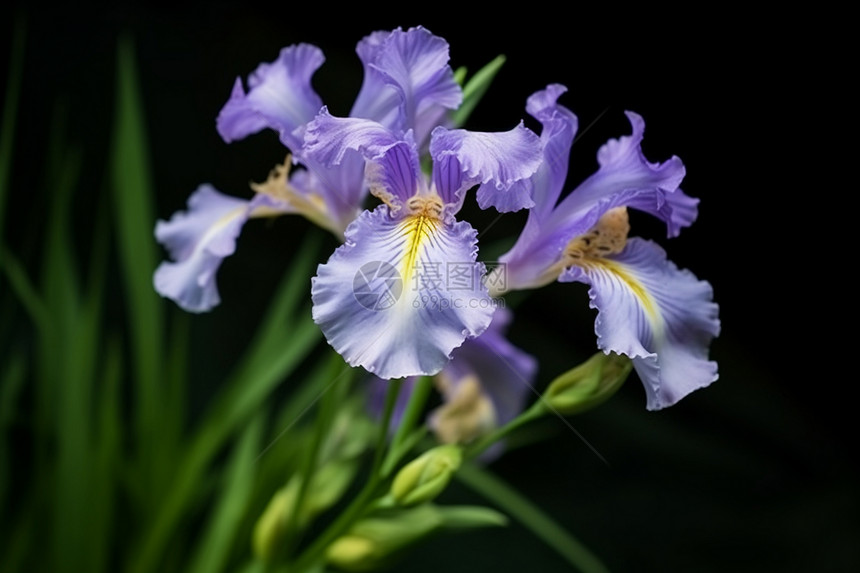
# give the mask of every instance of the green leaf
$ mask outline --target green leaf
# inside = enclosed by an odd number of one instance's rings
[[[491,473],[471,463],[465,463],[457,473],[456,478],[484,497],[498,506],[529,529],[575,568],[583,573],[609,573],[605,565],[578,540],[538,507],[502,480]]]
[[[143,110],[138,82],[134,48],[131,38],[122,35],[117,45],[117,87],[111,162],[110,166],[113,195],[113,216],[116,223],[116,238],[123,275],[132,355],[132,370],[135,374],[135,407],[136,437],[140,451],[143,482],[150,485],[149,501],[156,503],[155,492],[159,485],[154,479],[163,441],[159,421],[163,402],[162,337],[164,332],[163,305],[152,286],[152,277],[157,264],[156,246],[153,236],[155,220],[152,202],[152,189]]]
[[[260,450],[265,416],[262,412],[255,416],[245,429],[234,447],[231,457],[227,462],[224,474],[225,478],[221,489],[218,493],[214,510],[207,520],[200,543],[196,547],[190,566],[185,570],[191,573],[216,573],[224,570],[231,550],[237,541],[237,533],[252,493],[256,468],[254,461]]]
[[[490,508],[478,506],[436,506],[437,512],[441,515],[443,523],[443,527],[456,530],[487,527],[493,527],[506,526],[509,521],[506,515]]]
[[[490,84],[505,62],[505,56],[499,55],[480,70],[473,76],[469,80],[463,88],[463,101],[461,105],[453,114],[452,118],[454,126],[458,127],[463,125],[471,114],[478,103],[485,94]]]
[[[320,235],[313,232],[301,246],[298,255],[286,270],[283,281],[255,338],[246,353],[246,357],[222,389],[203,418],[175,469],[172,480],[161,497],[152,521],[144,526],[143,536],[139,544],[131,553],[127,566],[131,573],[143,573],[157,569],[164,556],[165,549],[181,520],[185,517],[197,496],[201,480],[210,464],[225,442],[255,414],[271,394],[301,362],[321,338],[320,330],[311,320],[309,311],[297,309],[302,294],[307,294],[308,281],[315,261]]]

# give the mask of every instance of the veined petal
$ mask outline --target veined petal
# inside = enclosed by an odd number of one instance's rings
[[[526,180],[536,172],[542,160],[540,138],[521,123],[510,131],[493,133],[468,131],[460,129],[454,130],[438,127],[433,130],[430,149],[434,162],[433,178],[437,191],[446,203],[461,204],[464,191],[473,185],[480,184],[477,195],[480,208],[493,206],[502,212],[513,211],[534,206],[529,185]]]
[[[393,219],[386,204],[371,212],[365,212],[346,230],[346,241],[318,271],[312,282],[313,318],[321,328],[329,343],[350,365],[362,367],[384,379],[436,374],[449,362],[452,351],[466,340],[482,333],[490,323],[494,307],[481,280],[484,270],[483,265],[476,262],[476,231],[466,222],[444,222],[424,215],[414,215]],[[454,264],[466,268],[464,281],[451,284],[449,272]]]
[[[534,206],[529,212],[529,219],[537,222],[545,220],[556,204],[566,181],[571,146],[578,127],[577,117],[567,108],[557,103],[558,98],[568,90],[565,86],[558,84],[550,84],[546,89],[536,92],[527,99],[526,111],[541,123],[542,127],[540,138],[543,155],[543,162],[532,178],[534,190]]]
[[[299,44],[282,49],[277,60],[271,63],[261,63],[248,79],[249,92],[245,93],[241,79],[237,78],[230,97],[218,116],[216,123],[219,134],[227,142],[238,140],[269,127],[279,133],[282,141],[293,153],[298,154],[301,148],[301,138],[293,132],[315,117],[323,102],[311,86],[311,77],[325,60],[320,48],[307,44]]]
[[[364,38],[357,44],[356,51],[362,63],[364,72],[362,85],[350,112],[349,117],[370,119],[387,126],[391,126],[399,111],[400,95],[396,89],[387,82],[383,73],[374,66],[385,43],[386,39],[390,37],[391,31],[378,31],[372,33]]]
[[[317,118],[309,124],[305,134],[305,150],[308,158],[325,166],[336,166],[341,164],[350,152],[358,152],[364,159],[373,163],[366,173],[371,190],[377,195],[387,199],[396,199],[396,203],[403,204],[416,193],[419,181],[420,167],[414,142],[409,131],[401,138],[375,121],[357,118],[338,118],[330,115],[324,107]]]
[[[171,299],[187,311],[200,312],[209,310],[218,304],[220,300],[215,281],[215,274],[223,259],[234,252],[236,239],[251,210],[251,202],[224,195],[208,185],[202,185],[189,197],[188,212],[177,212],[169,222],[158,221],[155,230],[156,239],[166,247],[175,262],[163,262],[154,273],[154,284],[156,291],[163,296]]]
[[[397,91],[399,107],[396,115],[388,114],[378,120],[388,127],[401,131],[414,130],[418,141],[422,142],[439,122],[446,110],[458,108],[462,101],[462,90],[454,78],[453,71],[449,65],[449,47],[446,41],[420,26],[404,31],[398,28],[386,36],[374,53],[370,66],[381,74],[383,81]],[[386,100],[386,92],[382,92],[382,99]]]
[[[560,281],[576,281],[589,284],[590,306],[599,310],[595,327],[598,338],[598,346],[606,352],[612,351],[632,357],[635,368],[646,389],[648,409],[655,410],[672,405],[692,391],[708,385],[718,378],[716,362],[708,361],[708,345],[719,333],[718,305],[713,302],[712,288],[707,282],[699,280],[687,270],[680,270],[666,258],[665,251],[655,243],[635,238],[630,240],[620,254],[602,259],[592,257],[579,266],[572,266],[561,275]]]
[[[673,157],[662,163],[652,163],[647,161],[641,149],[645,125],[641,116],[632,112],[625,112],[633,128],[632,135],[610,140],[600,148],[598,154],[599,170],[582,183],[562,201],[554,211],[553,226],[562,226],[599,202],[611,202],[618,206],[618,201],[613,201],[612,196],[621,193],[626,194],[625,205],[651,214],[666,222],[669,237],[676,236],[682,227],[691,224],[695,218],[697,201],[685,195],[678,187],[686,174],[684,166],[679,158]]]

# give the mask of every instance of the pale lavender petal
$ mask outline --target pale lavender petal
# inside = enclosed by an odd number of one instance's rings
[[[537,92],[528,98],[526,108],[529,114],[542,123],[542,128],[540,136],[543,158],[543,163],[531,179],[534,187],[534,207],[529,210],[529,220],[535,222],[544,221],[555,206],[562,191],[567,177],[571,146],[578,127],[578,121],[575,115],[567,108],[557,103],[558,98],[568,90],[564,85],[552,84],[545,89]]]
[[[664,250],[653,242],[633,238],[629,240],[625,249],[619,255],[593,261],[585,267],[572,266],[561,275],[560,281],[576,281],[589,284],[590,306],[599,310],[595,327],[598,338],[598,346],[606,352],[612,351],[632,357],[635,368],[646,389],[648,409],[654,410],[670,406],[694,390],[707,386],[718,378],[716,363],[708,360],[709,344],[719,333],[718,305],[713,302],[712,288],[707,282],[699,280],[687,270],[680,270],[666,258]]]
[[[642,117],[632,112],[625,112],[633,128],[632,135],[610,140],[602,146],[598,153],[599,170],[582,183],[559,204],[553,215],[553,226],[560,227],[578,218],[596,204],[601,202],[618,205],[619,201],[611,199],[614,194],[625,194],[624,205],[647,212],[663,220],[667,225],[667,232],[670,237],[677,235],[682,227],[690,224],[695,219],[697,201],[684,195],[679,186],[685,175],[684,165],[679,158],[673,157],[662,163],[652,163],[646,160],[641,148],[645,125]],[[668,198],[677,193],[675,198]]]
[[[323,104],[311,85],[311,78],[324,61],[324,57],[320,49],[307,43],[282,48],[277,61],[262,64],[248,77],[248,93],[243,89],[241,80],[237,78],[230,98],[219,114],[216,123],[218,131],[226,142],[238,140],[267,127],[279,133],[282,142],[296,155],[301,149],[301,138],[294,132],[313,118]]]
[[[376,121],[357,118],[337,118],[328,113],[324,107],[317,118],[309,124],[305,134],[305,151],[308,158],[326,167],[339,166],[350,152],[356,152],[365,159],[374,163],[373,167],[368,167],[367,175],[370,188],[376,192],[393,196],[402,204],[417,192],[420,172],[416,148],[409,132],[400,138]]]
[[[375,53],[371,66],[381,74],[387,84],[394,88],[399,95],[399,107],[397,115],[384,117],[379,120],[386,126],[399,131],[415,130],[417,142],[423,142],[432,128],[438,125],[446,110],[455,109],[462,103],[462,91],[454,78],[453,71],[448,64],[449,58],[449,48],[446,41],[420,26],[404,31],[398,28],[385,38]],[[381,96],[387,100],[385,91]]]
[[[166,247],[175,262],[163,262],[154,273],[154,285],[157,292],[163,296],[171,299],[187,311],[200,312],[209,310],[218,304],[220,300],[215,280],[215,274],[223,259],[234,252],[236,239],[251,210],[251,202],[224,195],[208,185],[201,185],[189,198],[187,212],[177,212],[169,222],[158,221],[155,230],[156,239]]]
[[[438,127],[433,130],[430,149],[434,162],[433,180],[437,191],[446,203],[462,204],[463,193],[471,186],[480,184],[477,195],[479,206],[485,208],[492,206],[503,212],[531,207],[534,203],[530,195],[530,187],[523,183],[536,172],[542,160],[539,137],[521,123],[510,131],[493,133],[468,131],[460,129],[454,130]]]
[[[362,63],[364,72],[362,85],[350,112],[349,117],[370,119],[387,126],[392,126],[395,122],[394,118],[400,113],[399,105],[401,100],[400,93],[386,81],[388,79],[374,65],[391,33],[387,31],[377,31],[363,38],[356,47],[356,51]]]
[[[366,211],[347,229],[345,242],[318,271],[312,282],[313,318],[321,328],[329,343],[350,365],[362,367],[384,379],[436,374],[449,362],[452,351],[469,338],[477,336],[487,328],[493,315],[493,303],[482,283],[483,265],[476,262],[476,231],[467,223],[454,221],[447,223],[417,216],[394,220],[385,204],[371,212]],[[469,284],[453,289],[446,274],[449,263],[468,267]]]

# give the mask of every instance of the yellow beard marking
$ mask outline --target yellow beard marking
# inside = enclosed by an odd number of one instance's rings
[[[299,193],[289,185],[289,175],[291,158],[288,154],[283,164],[277,165],[273,168],[265,182],[261,183],[250,183],[251,187],[255,192],[265,194],[288,204],[306,218],[320,226],[341,235],[343,231],[331,217],[327,206],[323,198],[318,193],[303,194]],[[284,211],[269,207],[261,206],[253,210],[252,217],[270,217],[283,215]]]
[[[624,269],[622,265],[605,257],[619,253],[624,249],[630,228],[626,206],[608,210],[593,228],[584,234],[571,240],[565,248],[561,262],[557,265],[559,273],[565,268],[575,265],[585,268],[602,267],[621,280],[639,300],[655,329],[659,329],[661,321],[657,305],[653,298],[641,283]]]
[[[432,236],[440,224],[443,207],[442,200],[435,196],[427,197],[416,197],[410,199],[407,204],[410,213],[398,227],[399,235],[405,239],[403,266],[401,274],[404,278],[404,282],[408,283],[412,276],[413,272],[422,270],[415,268],[423,247]]]

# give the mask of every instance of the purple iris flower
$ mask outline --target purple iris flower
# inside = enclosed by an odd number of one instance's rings
[[[556,280],[589,284],[590,306],[598,310],[595,328],[599,347],[607,353],[611,351],[629,356],[646,389],[648,410],[656,410],[673,404],[691,392],[718,379],[716,363],[708,360],[709,343],[719,334],[720,324],[711,286],[688,271],[676,268],[659,245],[639,238],[629,238],[628,207],[649,213],[665,222],[671,238],[696,219],[698,200],[687,196],[679,187],[686,170],[677,156],[659,164],[646,161],[641,149],[645,121],[638,115],[627,111],[633,134],[608,141],[598,152],[599,169],[559,202],[567,174],[569,152],[577,126],[576,116],[556,101],[567,89],[555,83],[529,97],[526,110],[542,124],[541,141],[545,161],[528,182],[535,204],[515,245],[499,259],[504,265],[506,290],[537,288]]]
[[[433,378],[444,402],[429,414],[428,425],[442,443],[468,443],[510,422],[522,411],[536,376],[537,362],[534,357],[510,343],[505,336],[514,314],[504,307],[498,307],[486,331],[478,337],[466,340],[462,346],[453,351],[451,361]],[[405,380],[392,415],[391,429],[398,427],[411,395],[416,378],[410,377]],[[370,385],[370,411],[377,415],[381,414],[389,381],[374,377]]]
[[[320,267],[312,282],[313,317],[331,345],[352,366],[361,366],[383,379],[435,374],[448,364],[453,350],[486,330],[496,306],[483,282],[485,267],[477,261],[477,233],[467,222],[455,220],[467,190],[477,184],[503,197],[519,182],[535,173],[541,160],[539,138],[521,124],[507,132],[483,133],[437,127],[432,131],[429,149],[433,162],[430,178],[421,171],[417,144],[411,130],[399,133],[371,120],[332,117],[325,108],[306,130],[305,151],[325,165],[337,166],[351,152],[359,152],[368,162],[366,175],[372,193],[384,202],[373,211],[365,211],[346,229],[345,243]]]
[[[204,185],[189,199],[187,213],[177,213],[169,222],[158,221],[155,238],[167,247],[174,261],[161,264],[154,278],[156,290],[190,312],[208,311],[220,302],[214,277],[222,260],[234,251],[236,238],[247,219],[298,213],[342,239],[345,228],[360,214],[368,192],[364,179],[364,159],[356,152],[346,152],[336,167],[324,167],[302,150],[305,127],[324,105],[310,83],[313,75],[325,60],[320,49],[307,43],[285,47],[274,62],[261,64],[247,79],[247,91],[241,79],[237,78],[229,99],[217,117],[217,130],[228,144],[265,129],[275,130],[290,153],[284,164],[276,167],[264,184],[251,184],[256,194],[251,200],[235,199]],[[370,34],[359,42],[356,50],[364,68],[364,81],[350,113],[351,117],[370,119],[394,130],[412,129],[416,140],[426,148],[433,126],[446,124],[448,112],[462,103],[462,92],[448,63],[448,43],[421,27]]]

